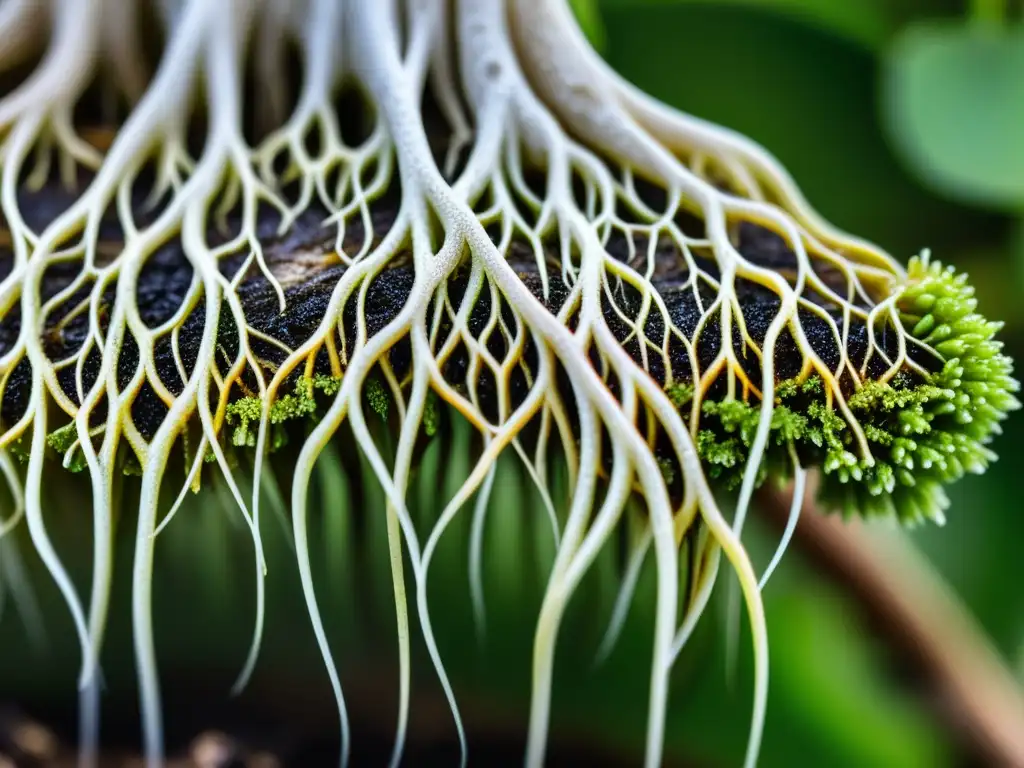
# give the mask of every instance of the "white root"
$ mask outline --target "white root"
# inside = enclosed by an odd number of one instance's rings
[[[893,360],[874,337],[875,322],[900,325],[887,290],[903,274],[891,257],[821,221],[772,157],[741,136],[657,104],[614,74],[589,48],[561,0],[230,0],[53,0],[48,4],[9,0],[0,7],[0,70],[12,68],[43,45],[47,51],[32,76],[0,101],[0,201],[14,267],[0,284],[0,313],[21,312],[21,334],[0,356],[0,389],[18,364],[32,369],[26,405],[0,434],[0,467],[16,501],[15,514],[0,521],[0,537],[25,518],[31,539],[73,615],[82,651],[82,763],[93,762],[99,724],[99,659],[107,620],[120,466],[128,452],[142,467],[133,570],[132,623],[147,762],[163,760],[163,727],[151,605],[156,539],[201,480],[207,454],[252,537],[257,606],[252,641],[235,689],[243,687],[257,664],[264,624],[266,570],[260,527],[260,495],[275,482],[268,460],[278,405],[298,379],[306,383],[325,357],[338,387],[299,451],[290,486],[290,525],[304,600],[337,706],[344,765],[352,748],[347,706],[319,603],[310,558],[307,507],[313,470],[345,422],[385,498],[385,515],[399,648],[399,702],[392,766],[400,762],[408,729],[412,655],[407,602],[411,593],[430,658],[450,706],[466,761],[466,734],[431,622],[427,579],[438,544],[475,493],[470,534],[470,599],[483,632],[483,529],[497,461],[511,444],[543,501],[556,552],[535,631],[527,765],[542,765],[550,727],[556,646],[562,617],[599,553],[625,524],[627,505],[643,517],[599,658],[606,657],[622,627],[646,556],[652,549],[657,588],[644,762],[661,763],[672,666],[709,600],[723,556],[737,575],[752,629],[756,679],[746,766],[757,760],[767,701],[767,637],[760,591],[779,561],[795,522],[759,583],[742,543],[744,522],[768,443],[776,393],[775,348],[789,332],[803,357],[803,377],[818,374],[870,462],[866,438],[850,412],[838,379],[864,380],[845,350],[853,321],[868,325],[868,356],[881,355],[891,375],[911,362],[903,336]],[[287,313],[288,290],[265,249],[263,219],[274,217],[282,237],[310,211],[319,212],[344,268],[314,331],[293,347],[250,325],[240,287],[258,274]],[[93,572],[87,611],[48,536],[41,494],[52,405],[75,424],[65,465],[80,454],[93,489]],[[480,435],[481,450],[460,489],[433,515],[422,541],[406,505],[420,435],[435,400],[443,401]],[[760,414],[734,516],[728,521],[713,496],[695,444],[705,396],[723,381],[729,397],[760,400]],[[178,246],[193,275],[180,307],[153,328],[144,321],[137,290],[155,253]],[[96,80],[132,105],[109,148],[97,148],[76,133],[75,107]],[[66,210],[37,232],[24,214],[23,179],[46,183],[54,156],[63,181],[72,186],[80,169],[91,174]],[[744,221],[773,231],[785,240],[797,260],[791,277],[750,260],[734,244],[734,228]],[[250,486],[237,481],[231,462],[229,410],[242,396],[260,401]],[[410,260],[415,282],[384,328],[369,329],[365,313],[371,281]],[[695,330],[680,327],[655,284],[663,242],[676,249],[686,276],[679,290],[700,310]],[[380,378],[397,406],[398,442],[385,448],[375,441],[363,409],[368,382]],[[42,337],[72,300],[89,327],[82,345],[52,360]],[[747,329],[738,289],[745,282],[769,290],[780,300],[761,343]],[[152,77],[130,33],[144,10],[155,11],[167,27],[167,45]],[[372,121],[364,142],[349,146],[335,102],[344,88],[358,88]],[[244,75],[251,65],[266,92],[259,118],[268,132],[252,147],[246,141]],[[161,489],[168,460],[181,445],[189,452],[184,486],[161,520]],[[798,311],[821,318],[841,352],[832,368],[811,347]],[[288,115],[283,50],[291,39],[301,48],[301,88]],[[679,552],[684,535],[696,529],[696,580],[680,603]],[[446,146],[432,149],[422,105],[428,94],[447,123]],[[145,389],[167,409],[158,425],[136,423],[132,408]],[[386,232],[374,215],[382,197],[400,186],[402,199]],[[182,354],[182,329],[190,316],[200,319],[195,363]],[[571,498],[562,517],[552,487],[557,463],[564,463]],[[531,290],[510,258],[524,245],[541,288]],[[123,232],[123,248],[103,254],[100,231],[112,218]],[[654,446],[659,436],[680,476],[680,493],[665,476]],[[716,322],[720,332],[715,358],[702,367],[697,349]],[[666,391],[675,381],[693,384],[692,402],[680,408]],[[28,470],[17,469],[8,451],[23,438],[30,439]],[[46,294],[51,269],[71,264],[78,274]],[[698,236],[681,231],[679,213],[697,213],[707,230]],[[397,371],[388,354],[400,342],[409,344],[409,370]],[[449,363],[462,353],[468,360],[462,381],[449,381]],[[455,301],[449,278],[468,266],[464,294]],[[811,291],[843,309],[841,323],[808,296]],[[161,344],[173,350],[173,377],[157,365]],[[761,378],[748,376],[742,363],[750,354],[760,360]],[[270,365],[258,352],[269,345],[284,358]],[[355,305],[355,327],[342,326],[342,310]],[[654,184],[664,199],[646,199],[641,184]],[[191,133],[200,118],[208,129],[201,143]],[[826,266],[839,278],[826,282],[816,266]],[[58,375],[74,370],[73,393]],[[793,457],[799,491],[807,477]]]

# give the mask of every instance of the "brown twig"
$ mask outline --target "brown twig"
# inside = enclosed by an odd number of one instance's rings
[[[857,600],[871,622],[879,628],[891,645],[918,667],[940,698],[940,711],[984,765],[1024,768],[1024,692],[975,620],[943,580],[903,536],[856,521],[844,521],[837,516],[821,514],[808,493],[793,543],[819,570],[832,578]],[[784,525],[792,498],[788,492],[764,491],[760,505],[773,524]]]

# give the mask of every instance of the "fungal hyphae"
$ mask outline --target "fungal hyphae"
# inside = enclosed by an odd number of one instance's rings
[[[144,740],[150,762],[162,759],[162,715],[150,596],[156,541],[184,499],[217,481],[229,490],[252,535],[258,618],[240,686],[259,659],[265,580],[259,488],[278,466],[306,603],[337,701],[344,757],[349,747],[347,709],[309,567],[307,517],[333,511],[307,508],[311,473],[324,450],[354,450],[387,501],[363,514],[386,518],[399,630],[401,692],[395,758],[400,758],[407,717],[412,611],[462,736],[457,700],[431,629],[427,581],[436,547],[453,519],[485,512],[496,459],[506,453],[521,462],[549,512],[557,544],[536,626],[526,762],[538,766],[545,753],[556,639],[567,604],[603,546],[618,538],[627,504],[640,509],[642,532],[628,554],[620,609],[645,555],[655,564],[657,592],[647,714],[646,761],[660,762],[671,664],[707,602],[722,559],[737,575],[752,630],[756,675],[747,764],[756,761],[767,699],[767,642],[759,581],[741,540],[754,489],[769,477],[805,487],[808,470],[819,470],[825,506],[909,523],[942,519],[943,485],[992,461],[986,444],[1014,401],[1010,366],[964,279],[922,254],[905,267],[877,247],[839,232],[815,214],[771,155],[740,135],[661,105],[618,77],[591,51],[563,0],[129,0],[8,0],[0,5],[3,257],[0,332],[0,456],[11,503],[2,531],[33,548],[61,591],[79,634],[83,758],[92,755],[100,706],[98,662],[113,580],[128,578]],[[423,525],[409,516],[407,498],[423,444],[456,418],[472,426],[472,469],[459,491]],[[89,480],[93,531],[91,584],[74,584],[57,550],[42,488],[74,470]],[[114,573],[111,541],[123,526],[136,525],[132,572]],[[122,484],[139,486],[137,509],[114,514]],[[680,582],[683,544],[700,549],[692,579]],[[565,477],[566,494],[550,492],[557,473]]]

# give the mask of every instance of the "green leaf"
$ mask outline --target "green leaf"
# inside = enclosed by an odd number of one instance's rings
[[[953,199],[994,208],[1016,210],[1024,206],[1024,29],[1017,27],[997,27],[986,25],[912,25],[896,39],[888,57],[882,96],[885,122],[893,144],[910,170],[932,189]]]
[[[1005,240],[1000,220],[992,214],[958,206],[924,188],[902,167],[879,123],[877,106],[879,66],[875,56],[861,47],[774,13],[730,0],[710,4],[687,1],[650,0],[650,4],[603,6],[608,36],[606,60],[627,79],[668,104],[743,133],[768,148],[792,174],[813,206],[836,225],[884,245],[892,254],[909,255],[930,244],[942,250],[1000,244]]]

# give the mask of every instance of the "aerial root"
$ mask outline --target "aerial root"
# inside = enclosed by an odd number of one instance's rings
[[[779,544],[771,560],[759,580],[759,589],[763,590],[780,562],[791,541],[796,528],[805,499],[807,484],[807,470],[801,467],[794,456],[794,470],[793,493],[790,509],[786,525]]]

